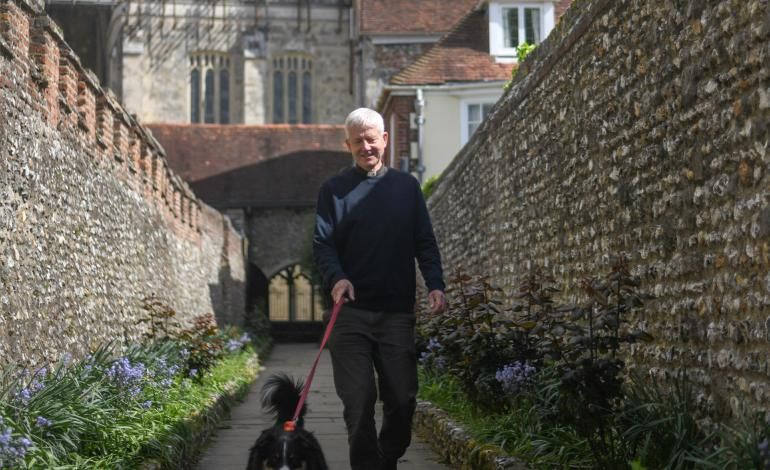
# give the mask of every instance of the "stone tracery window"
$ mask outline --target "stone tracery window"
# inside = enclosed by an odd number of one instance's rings
[[[227,54],[219,52],[200,52],[190,56],[190,123],[211,123],[230,124],[230,94],[231,60]]]
[[[272,123],[307,124],[313,122],[312,71],[312,58],[302,54],[288,54],[273,58],[272,65],[273,70],[272,77],[273,82],[272,91]]]

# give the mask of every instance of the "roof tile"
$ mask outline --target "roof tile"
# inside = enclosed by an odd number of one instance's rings
[[[477,4],[479,0],[361,0],[360,17],[360,28],[363,34],[426,34],[445,33],[473,7]]]
[[[465,16],[461,21],[434,46],[409,66],[394,76],[389,83],[397,85],[417,85],[440,84],[453,82],[508,80],[515,65],[508,63],[497,63],[489,53],[488,21],[485,8],[476,8]]]
[[[201,125],[156,123],[146,125],[165,150],[170,167],[183,178],[191,183],[239,168],[258,163],[280,156],[304,150],[318,150],[348,152],[344,145],[344,126],[338,125]]]

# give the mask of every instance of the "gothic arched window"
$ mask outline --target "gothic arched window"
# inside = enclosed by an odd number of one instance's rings
[[[191,107],[190,120],[194,123],[200,122],[200,72],[198,68],[192,68],[190,75],[190,97]]]
[[[311,122],[312,110],[312,85],[310,71],[303,72],[302,89],[302,115],[303,117],[302,122],[307,124]]]
[[[230,123],[230,93],[231,61],[228,55],[220,52],[199,52],[190,56],[190,122],[195,123],[215,123],[226,124]]]
[[[286,123],[293,124],[313,122],[312,79],[312,60],[308,57],[301,54],[287,54],[273,59],[272,63],[273,69],[273,80],[272,109],[273,123]]]
[[[219,82],[220,100],[219,98],[220,108],[220,123],[230,123],[230,103],[229,88],[230,84],[229,79],[229,71],[226,69],[221,69],[219,74],[220,78]]]

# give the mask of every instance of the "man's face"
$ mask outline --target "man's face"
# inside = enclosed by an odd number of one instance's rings
[[[346,144],[354,158],[357,165],[361,168],[368,171],[379,169],[382,161],[387,143],[388,136],[387,132],[380,133],[375,127],[355,127],[348,130],[348,137],[346,140]]]

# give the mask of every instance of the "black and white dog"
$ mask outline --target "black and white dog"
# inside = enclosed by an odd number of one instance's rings
[[[275,425],[263,431],[251,449],[248,463],[247,470],[328,470],[324,455],[318,442],[311,432],[304,429],[303,424],[307,406],[303,405],[299,418],[293,430],[284,424],[292,419],[298,402],[300,398],[303,386],[302,382],[295,382],[285,374],[274,374],[268,378],[262,389],[262,406],[276,417]]]

